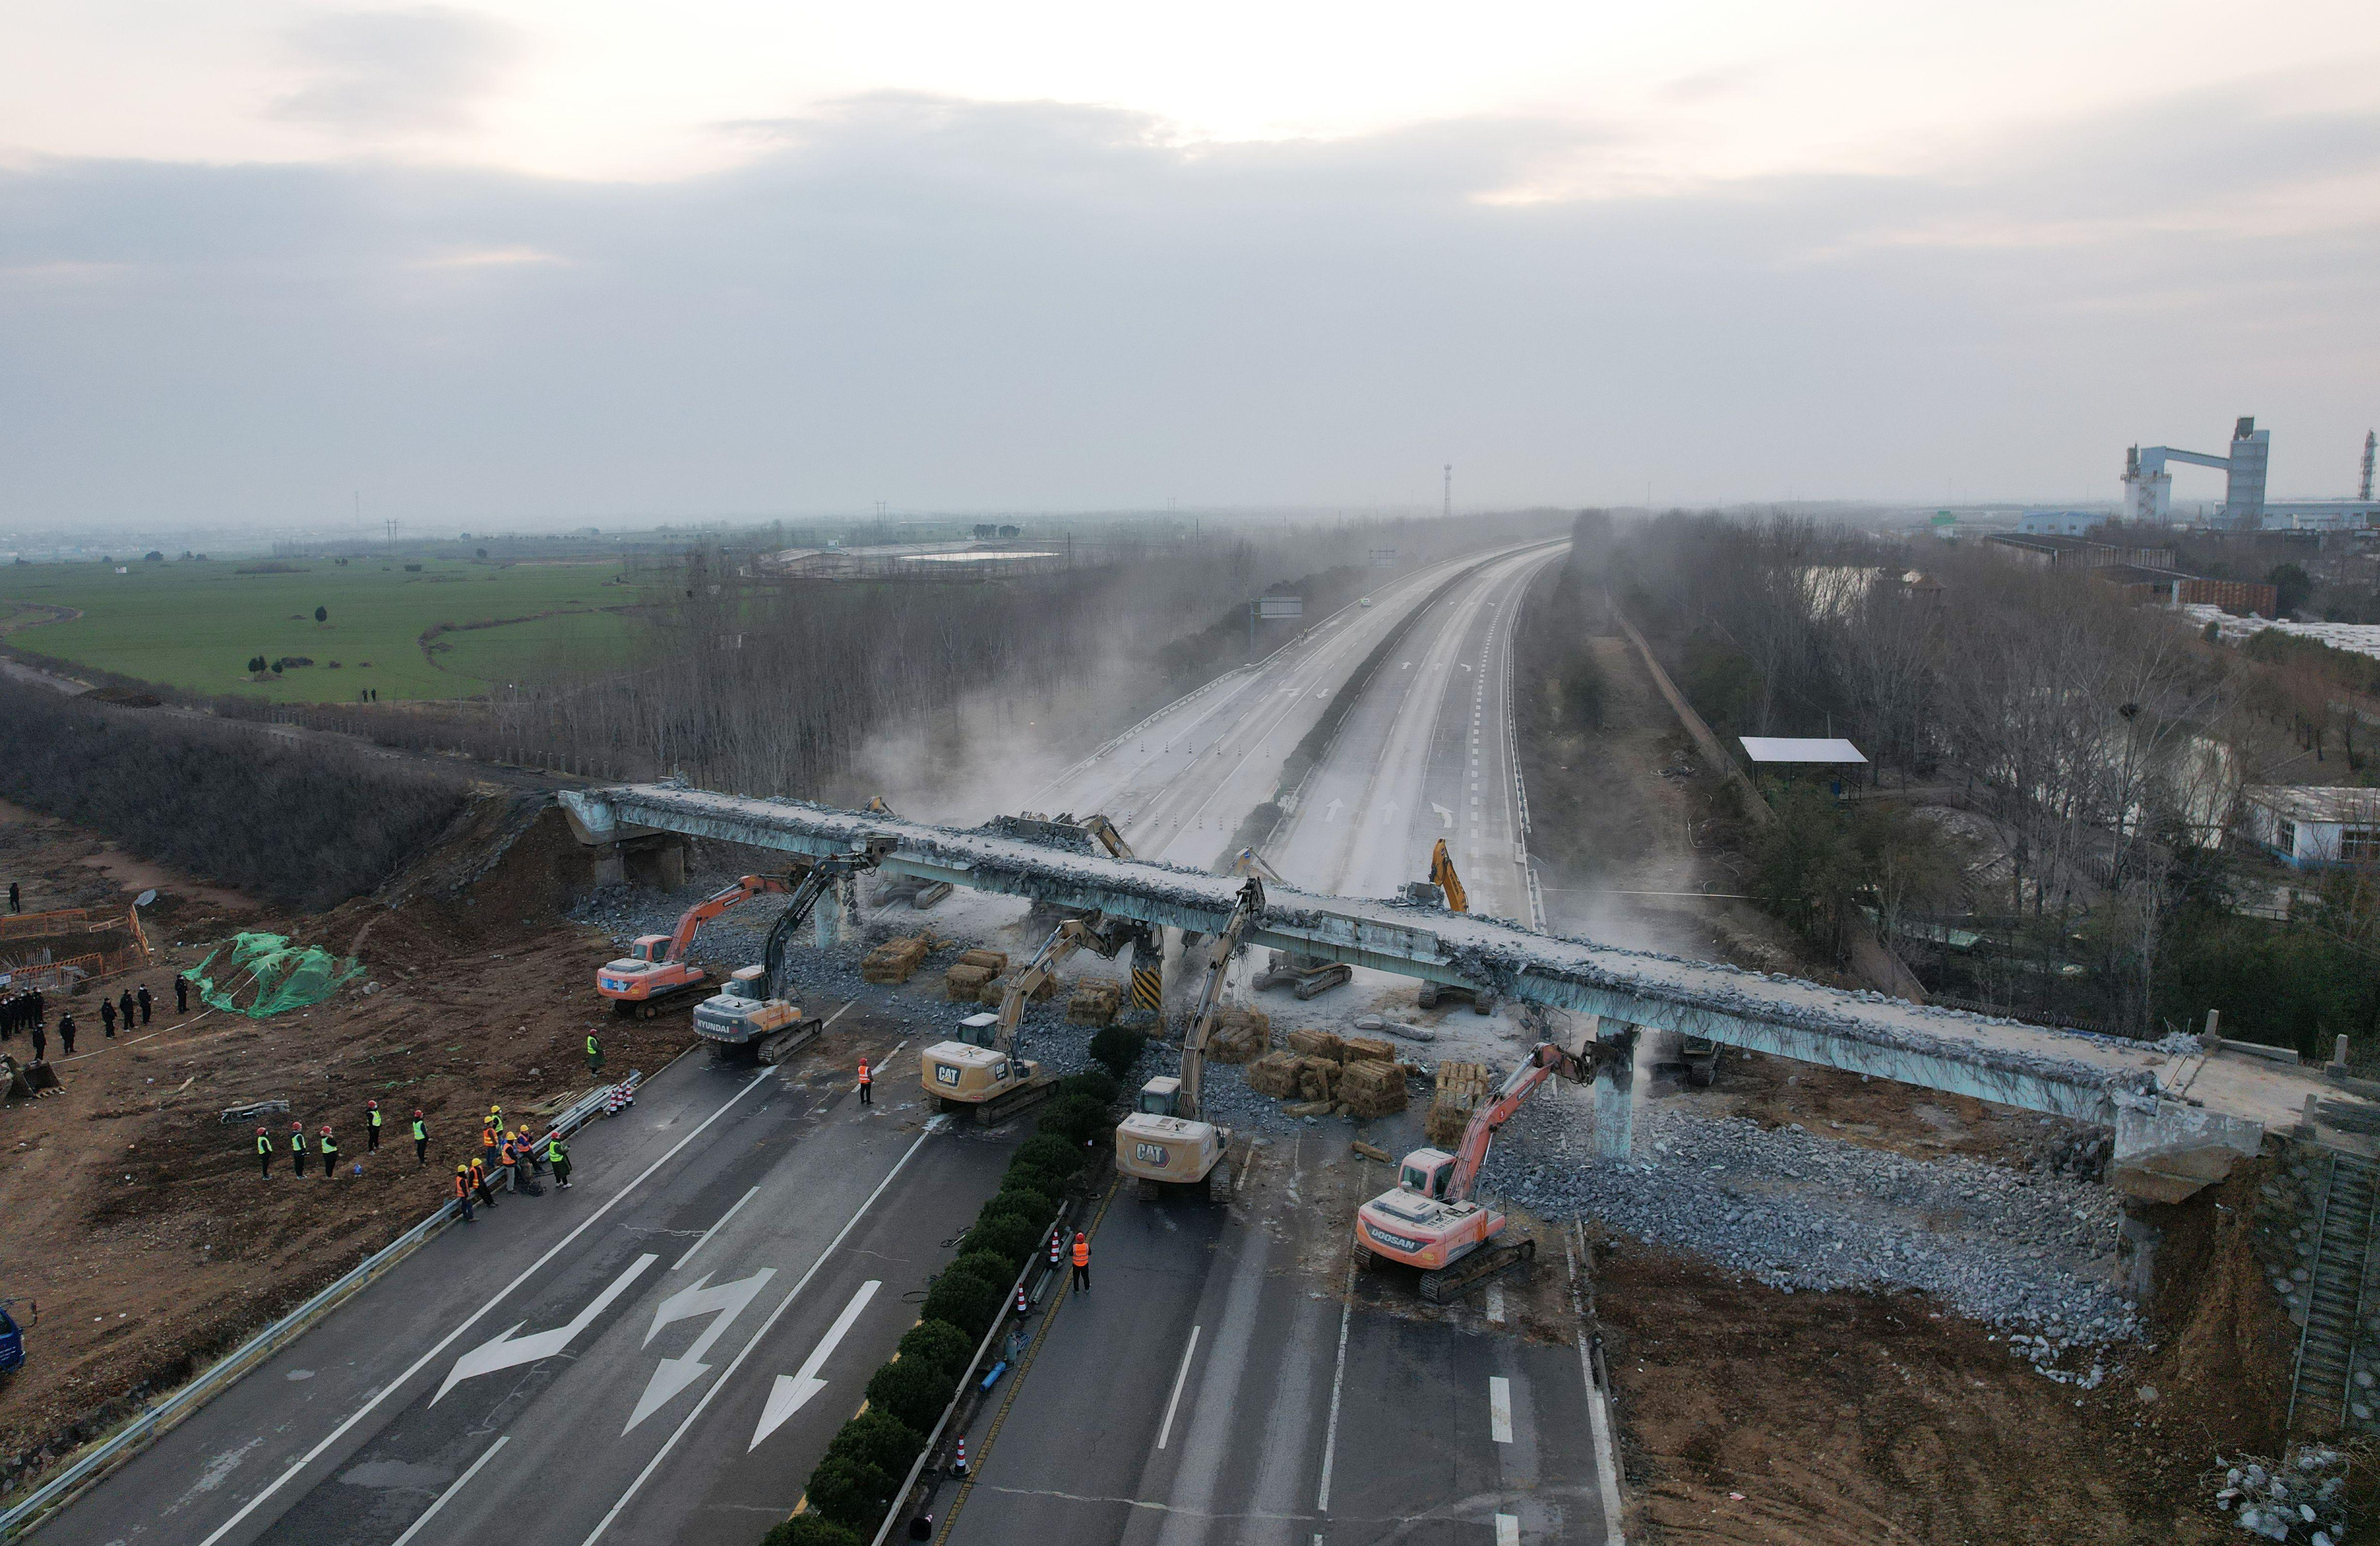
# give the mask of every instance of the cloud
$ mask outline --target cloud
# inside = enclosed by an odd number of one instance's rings
[[[501,86],[527,51],[519,32],[487,18],[444,7],[426,6],[315,17],[288,30],[285,43],[305,82],[273,103],[274,116],[320,126],[346,137],[375,139],[471,128],[477,107]]]
[[[1770,497],[2112,497],[2125,444],[2206,440],[2244,411],[2277,428],[2276,486],[2321,489],[2348,476],[2379,385],[2380,140],[2373,116],[2301,114],[2252,93],[2070,121],[1910,177],[1766,178],[1638,193],[1494,201],[1548,164],[1598,166],[1629,154],[1621,134],[1521,119],[1463,119],[1340,140],[1184,143],[1148,116],[1077,106],[877,95],[767,129],[774,147],[732,171],[672,183],[598,184],[414,165],[233,166],[61,162],[0,173],[0,272],[106,272],[105,285],[0,285],[1,525],[140,516],[302,520],[362,489],[400,519],[460,524],[870,508],[1067,509],[1210,505],[1435,505],[1439,464],[1480,504],[1688,502]],[[2277,240],[2270,213],[2304,202],[2326,213]],[[504,273],[503,284],[457,283],[457,268]]]

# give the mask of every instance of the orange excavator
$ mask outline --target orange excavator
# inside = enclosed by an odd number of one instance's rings
[[[1549,1041],[1538,1043],[1486,1103],[1474,1111],[1456,1153],[1426,1147],[1408,1153],[1400,1164],[1398,1186],[1362,1206],[1354,1229],[1354,1258],[1358,1268],[1385,1260],[1420,1268],[1420,1296],[1431,1304],[1443,1304],[1484,1282],[1534,1260],[1536,1240],[1502,1241],[1506,1215],[1472,1199],[1473,1189],[1497,1132],[1539,1086],[1558,1075],[1582,1083],[1592,1079],[1592,1065]]]
[[[615,1015],[650,1019],[671,1002],[705,988],[712,980],[710,972],[687,959],[700,926],[733,907],[762,894],[788,892],[789,883],[782,877],[747,875],[686,909],[671,933],[638,936],[628,956],[607,962],[597,973],[597,992],[611,1001]]]

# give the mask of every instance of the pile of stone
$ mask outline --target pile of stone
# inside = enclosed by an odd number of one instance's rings
[[[2348,1455],[2338,1448],[2304,1443],[2278,1463],[2241,1455],[2229,1464],[2210,1479],[2217,1483],[2215,1498],[2216,1509],[2231,1514],[2237,1527],[2253,1536],[2276,1541],[2303,1542],[2307,1546],[2336,1546],[2346,1540],[2349,1524],[2347,1489]]]
[[[1486,1101],[1492,1085],[1491,1070],[1484,1064],[1449,1060],[1438,1065],[1434,1098],[1426,1120],[1426,1133],[1432,1144],[1451,1150],[1461,1140],[1475,1111]]]

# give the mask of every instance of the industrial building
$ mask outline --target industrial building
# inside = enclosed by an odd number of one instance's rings
[[[2126,522],[2170,524],[2172,476],[2168,465],[2178,463],[2222,470],[2226,476],[2225,501],[2216,524],[2236,530],[2286,529],[2316,530],[2380,526],[2380,503],[2374,500],[2374,453],[2380,439],[2368,432],[2363,451],[2361,493],[2355,499],[2273,502],[2266,498],[2272,432],[2256,428],[2253,417],[2238,418],[2227,455],[2218,456],[2162,445],[2129,447],[2123,477],[2123,512]]]
[[[2308,869],[2380,861],[2380,789],[2368,787],[2262,785],[2243,789],[2243,826],[2250,836],[2274,857],[2296,869]]]
[[[2175,569],[2175,554],[2170,548],[2134,546],[2068,536],[2001,533],[1986,538],[1986,550],[2005,558],[2038,566],[2083,571],[2095,580],[2117,588],[2131,601],[2168,605],[2201,603],[2271,617],[2277,613],[2278,589],[2266,583],[2204,578]]]

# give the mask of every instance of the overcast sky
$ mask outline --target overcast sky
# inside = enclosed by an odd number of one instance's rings
[[[567,1],[392,8],[249,0],[17,0],[0,19],[0,523],[337,520],[348,511],[461,526],[832,510],[1430,505],[1451,461],[1459,505],[2113,498],[2127,443],[2219,449],[2239,413],[2275,430],[2275,494],[2351,494],[2364,431],[2380,419],[2380,5],[1887,3],[976,5]],[[2220,475],[2180,470],[2177,498],[2219,497]]]

